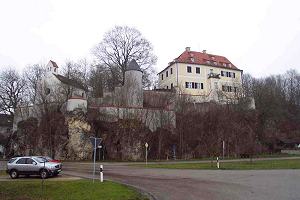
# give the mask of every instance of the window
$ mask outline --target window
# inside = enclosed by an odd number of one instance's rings
[[[13,158],[11,159],[10,159],[8,163],[12,163],[18,158]]]
[[[224,76],[224,71],[221,71],[221,76]]]
[[[56,72],[56,68],[54,68],[54,72]]]
[[[163,73],[161,79],[163,80]]]
[[[173,89],[173,83],[171,83],[171,89]]]
[[[232,92],[234,90],[235,93],[237,90],[237,89],[235,86],[234,88],[231,86],[222,86],[222,91],[227,92]]]
[[[192,69],[191,66],[187,66],[187,71],[188,73],[192,73]]]
[[[84,97],[84,93],[82,93],[82,97]]]
[[[199,74],[200,74],[200,68],[198,67],[196,67],[196,73]]]
[[[186,88],[192,88],[192,83],[190,82],[186,82]]]
[[[34,164],[36,162],[32,159],[28,158],[26,161],[26,164]]]
[[[234,92],[237,93],[238,89],[237,91],[237,87],[234,87]]]
[[[50,92],[50,88],[46,88],[45,91],[46,96],[47,95],[50,94],[51,90]]]
[[[217,62],[214,62],[214,65],[217,65]]]
[[[25,164],[26,162],[26,158],[21,158],[15,163],[20,164]]]
[[[169,89],[167,85],[166,87],[168,89]]]
[[[166,71],[166,77],[168,77],[168,71]]]
[[[190,82],[186,82],[186,84],[185,82],[186,88],[195,89],[203,89],[203,83]]]
[[[194,58],[191,58],[191,61],[194,62],[195,62]]]
[[[232,75],[234,75],[231,77],[235,78],[235,73],[233,71]]]
[[[173,71],[171,67],[170,70],[170,74],[173,74]]]

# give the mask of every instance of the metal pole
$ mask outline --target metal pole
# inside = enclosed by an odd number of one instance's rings
[[[100,165],[100,182],[103,182],[103,165]]]
[[[145,156],[146,160],[146,166],[147,164],[147,155],[148,157],[147,153],[148,155],[147,146],[146,148],[146,152]]]
[[[224,160],[225,152],[225,141],[223,139],[223,145],[222,143],[223,149],[223,155],[222,159]]]
[[[95,170],[96,164],[95,166],[96,156],[96,139],[95,137],[94,148],[94,164],[93,177],[93,182],[94,184],[95,176]]]

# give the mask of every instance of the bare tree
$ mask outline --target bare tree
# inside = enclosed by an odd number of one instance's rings
[[[36,64],[32,65],[29,65],[25,68],[23,72],[27,87],[26,94],[28,97],[29,102],[33,104],[37,102],[36,101],[38,91],[38,87],[39,83],[41,80],[42,76],[46,75],[45,74],[45,66],[40,64]]]
[[[156,63],[157,59],[153,52],[153,48],[150,42],[144,38],[140,32],[137,29],[125,26],[116,26],[111,30],[106,33],[102,41],[93,49],[93,53],[100,63],[104,64],[110,71],[111,75],[111,79],[115,81],[114,86],[116,86],[121,83],[124,84],[124,75],[129,63],[134,58],[141,67],[144,72],[143,82],[144,86],[148,86],[149,81],[149,74],[151,74],[153,70],[152,66]]]
[[[25,84],[24,78],[20,76],[18,72],[14,69],[8,69],[3,71],[2,71],[0,75],[0,103],[1,107],[0,108],[0,112],[10,113],[8,114],[14,115],[14,112],[18,105],[25,97],[23,96],[25,89],[26,85]]]

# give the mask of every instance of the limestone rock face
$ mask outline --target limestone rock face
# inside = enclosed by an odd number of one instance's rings
[[[77,114],[71,114],[73,115],[69,115],[66,117],[66,121],[68,128],[68,138],[69,138],[67,146],[67,152],[68,157],[66,159],[78,160],[82,160],[91,159],[92,157],[93,148],[89,138],[91,135],[91,128],[90,124],[86,121],[84,117]]]

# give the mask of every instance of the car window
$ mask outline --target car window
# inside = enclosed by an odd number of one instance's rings
[[[12,158],[7,162],[9,163],[13,163],[17,158]]]
[[[25,164],[26,162],[26,158],[21,158],[15,163],[20,164]]]
[[[28,158],[26,162],[26,164],[33,164],[34,162],[34,160],[30,158]]]
[[[42,157],[37,157],[35,158],[39,163],[48,162],[48,160]]]

